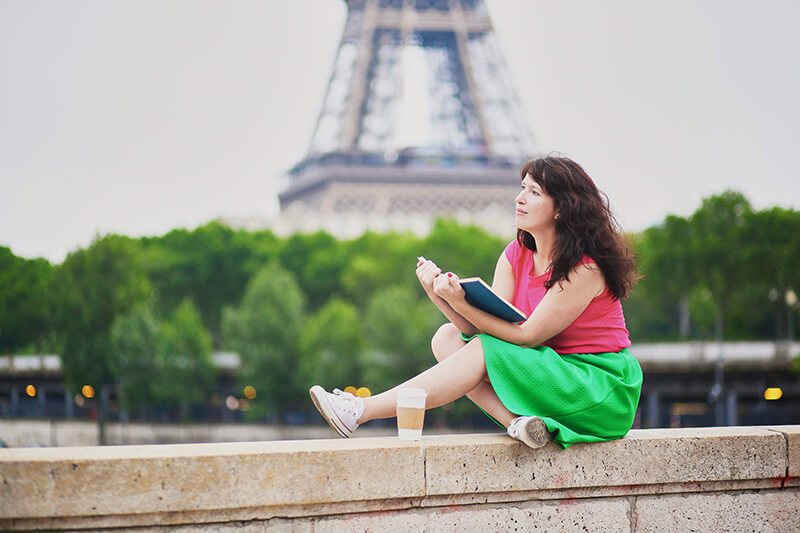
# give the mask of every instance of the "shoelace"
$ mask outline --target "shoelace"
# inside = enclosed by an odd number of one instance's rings
[[[507,430],[508,434],[514,438],[518,438],[520,434],[519,429],[519,424],[521,417],[513,419]]]
[[[333,394],[342,399],[345,403],[340,404],[343,408],[347,410],[349,414],[355,417],[357,413],[355,406],[355,402],[356,398],[353,394],[349,392],[345,392],[337,388],[333,390]]]

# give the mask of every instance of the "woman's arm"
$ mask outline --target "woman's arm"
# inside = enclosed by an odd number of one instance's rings
[[[459,314],[482,331],[505,341],[524,346],[537,346],[561,332],[579,317],[594,297],[600,295],[605,288],[605,281],[599,268],[595,264],[578,265],[569,275],[569,280],[556,285],[550,289],[525,323],[519,325],[497,318],[470,305],[465,301],[463,292],[455,276],[447,278],[442,276],[434,282],[434,293],[442,298]]]
[[[437,308],[464,334],[470,336],[481,332],[474,325],[453,309],[447,301],[434,293],[433,285],[436,278],[442,276],[442,270],[431,261],[420,258],[416,271],[418,277],[423,288],[428,296]]]
[[[512,266],[504,253],[502,253],[499,258],[496,266],[492,286],[493,291],[500,296],[510,302],[513,298],[515,282],[515,278]]]

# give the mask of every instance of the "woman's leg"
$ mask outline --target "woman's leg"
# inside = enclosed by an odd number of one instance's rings
[[[510,412],[500,400],[486,375],[483,381],[465,395],[503,425],[507,427],[517,415]],[[459,330],[452,323],[447,323],[438,329],[431,341],[433,354],[438,361],[442,361],[467,344],[462,338]]]
[[[431,409],[454,401],[480,387],[476,392],[479,398],[489,409],[479,404],[501,423],[507,426],[515,416],[502,405],[488,382],[483,381],[487,378],[481,343],[477,338],[465,344],[460,338],[461,347],[432,367],[411,379],[385,392],[364,399],[364,413],[357,422],[361,423],[378,418],[386,418],[396,416],[396,390],[400,388],[424,388],[428,393],[426,408]]]

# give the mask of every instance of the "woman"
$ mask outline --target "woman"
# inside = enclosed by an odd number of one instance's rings
[[[313,401],[330,425],[343,437],[348,437],[360,424],[373,419],[395,417],[395,390],[408,387],[421,388],[428,392],[426,409],[444,405],[466,395],[517,439],[536,449],[551,439],[564,448],[576,442],[603,441],[622,437],[631,429],[641,390],[642,376],[640,366],[627,350],[630,344],[620,302],[635,284],[635,264],[629,248],[618,232],[606,198],[578,163],[563,157],[543,157],[526,162],[521,171],[522,189],[516,198],[516,237],[499,256],[492,289],[528,315],[527,321],[517,324],[499,319],[467,304],[457,277],[421,257],[416,274],[429,297],[450,320],[433,335],[432,348],[438,364],[390,390],[364,399],[336,390],[332,394],[317,386],[309,390]]]

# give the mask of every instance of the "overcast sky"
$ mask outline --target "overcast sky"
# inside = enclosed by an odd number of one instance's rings
[[[0,0],[0,244],[25,257],[42,256],[59,263],[69,251],[88,245],[96,234],[158,235],[178,227],[192,228],[218,217],[268,217],[276,212],[277,178],[305,155],[347,13],[343,0]],[[633,0],[593,1],[495,0],[486,2],[533,133],[542,149],[560,151],[582,163],[609,197],[626,230],[637,231],[662,221],[667,214],[690,215],[703,198],[730,188],[743,192],[758,209],[775,205],[800,209],[800,181],[795,160],[800,120],[800,71],[798,67],[800,3],[793,0]]]

